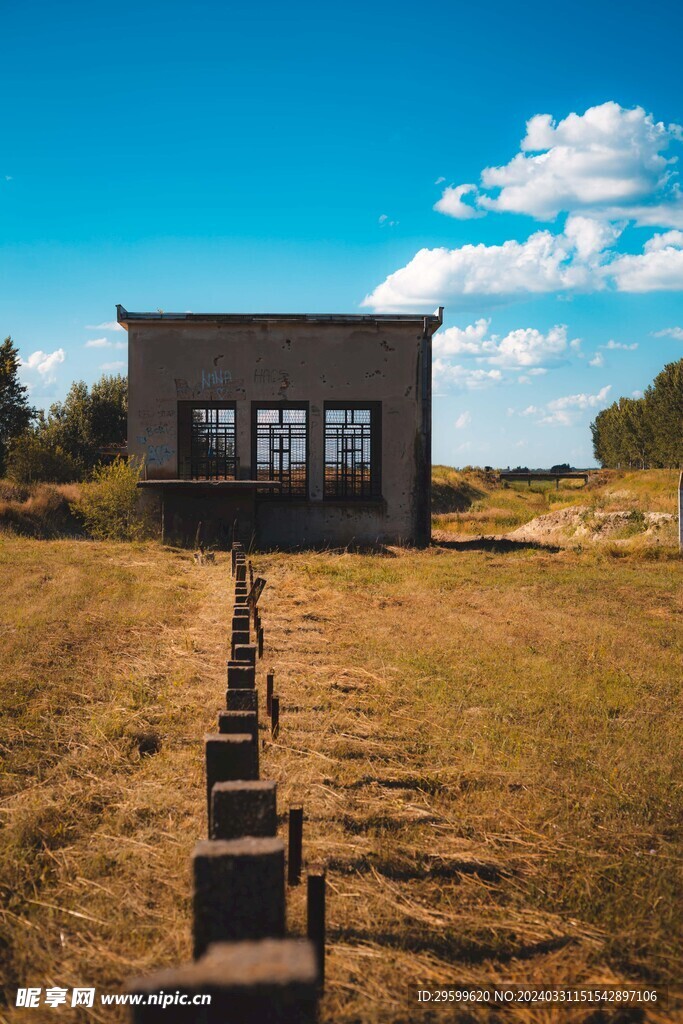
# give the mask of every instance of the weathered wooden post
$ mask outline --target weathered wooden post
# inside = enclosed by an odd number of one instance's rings
[[[266,712],[268,717],[270,718],[272,714],[272,701],[274,686],[274,672],[272,671],[267,673],[266,682]]]
[[[271,735],[273,739],[277,739],[279,732],[279,696],[273,695],[271,699]]]
[[[325,933],[326,929],[325,916],[326,875],[324,866],[311,867],[307,877],[307,934],[315,949],[320,983],[320,987],[324,988],[325,958]]]
[[[302,862],[303,816],[303,806],[290,807],[289,814],[288,841],[288,882],[290,886],[298,885],[300,881]]]

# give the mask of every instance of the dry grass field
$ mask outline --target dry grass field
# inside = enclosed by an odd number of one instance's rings
[[[472,548],[458,543],[421,552],[393,549],[384,554],[318,553],[255,555],[258,570],[270,581],[263,598],[267,666],[273,665],[281,698],[281,735],[273,744],[263,735],[262,776],[278,779],[281,814],[292,801],[305,804],[305,856],[328,864],[328,982],[322,1006],[322,1023],[489,1020],[485,1007],[470,1013],[419,1006],[415,990],[465,984],[634,982],[673,987],[680,979],[681,668],[683,652],[681,562],[675,557],[614,556],[608,551]],[[230,560],[197,567],[188,553],[159,546],[37,540],[0,536],[2,794],[0,971],[6,990],[0,1021],[122,1020],[121,1011],[18,1010],[13,1007],[16,985],[94,985],[114,991],[125,977],[190,958],[189,853],[205,832],[201,738],[223,702]],[[520,1009],[507,1011],[510,1019],[528,1022],[598,1021],[586,1011]],[[661,1022],[683,1018],[673,998],[640,1016],[599,1018]],[[304,886],[288,891],[290,928],[303,929]]]

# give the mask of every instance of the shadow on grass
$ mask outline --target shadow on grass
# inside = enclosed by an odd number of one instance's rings
[[[558,546],[531,541],[514,540],[502,537],[471,537],[473,538],[443,539],[436,539],[432,540],[432,546],[453,550],[465,551],[470,550],[480,550],[498,553],[507,553],[522,550],[537,550],[553,554],[561,552],[562,548]]]

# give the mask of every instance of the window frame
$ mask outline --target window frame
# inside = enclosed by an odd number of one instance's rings
[[[323,500],[327,502],[342,502],[357,503],[382,501],[382,401],[351,401],[335,400],[323,402]],[[361,495],[353,494],[327,493],[327,412],[335,410],[347,410],[351,411],[368,410],[370,414],[370,493]]]
[[[258,410],[276,410],[283,412],[287,410],[301,410],[305,412],[305,479],[303,493],[291,493],[278,488],[267,488],[257,489],[259,500],[263,499],[280,500],[289,502],[308,501],[310,492],[310,403],[306,401],[281,401],[274,400],[268,401],[252,400],[251,407],[251,452],[252,456],[251,471],[253,479],[258,481]]]
[[[193,400],[179,400],[177,404],[177,463],[178,479],[197,480],[237,480],[239,475],[239,461],[237,453],[237,402],[231,401]],[[233,442],[234,446],[233,469],[233,476],[193,476],[192,471],[192,431],[193,419],[192,414],[194,410],[231,410],[234,414],[234,433]],[[183,463],[189,464],[189,472],[184,470]]]

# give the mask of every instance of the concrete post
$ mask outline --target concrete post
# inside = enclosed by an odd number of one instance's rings
[[[205,739],[205,752],[207,795],[207,813],[210,820],[211,806],[211,791],[216,782],[240,780],[257,780],[259,775],[258,754],[258,746],[249,734],[206,734]]]
[[[256,664],[257,646],[253,644],[236,644],[234,650],[235,654],[234,659],[237,662],[246,663],[254,667]]]
[[[276,835],[277,825],[276,800],[276,782],[263,780],[247,782],[237,781],[216,783],[212,789],[211,839],[231,840],[245,836],[272,837]]]
[[[255,685],[256,674],[254,666],[244,662],[228,661],[227,666],[227,682],[228,688],[253,688]]]
[[[257,714],[250,710],[232,710],[220,711],[218,718],[218,732],[221,734],[249,734],[255,742],[258,740],[258,723]]]
[[[131,979],[126,986],[126,992],[145,995],[145,1005],[136,1005],[132,1011],[132,1024],[224,1024],[315,1024],[318,978],[315,949],[310,941],[291,939],[267,939],[262,941],[214,944],[197,963],[157,972],[147,977]],[[203,995],[210,996],[210,1005],[192,1005],[193,997]],[[158,996],[158,1003],[149,1004],[149,996]],[[176,999],[176,994],[187,999],[184,1006]]]
[[[231,688],[226,691],[226,706],[228,711],[258,711],[258,694],[257,689],[253,688]]]
[[[193,934],[195,959],[202,956],[211,943],[218,942],[283,937],[285,927],[284,845],[281,839],[246,837],[234,840],[204,840],[197,843],[192,856],[194,886],[193,901]]]

